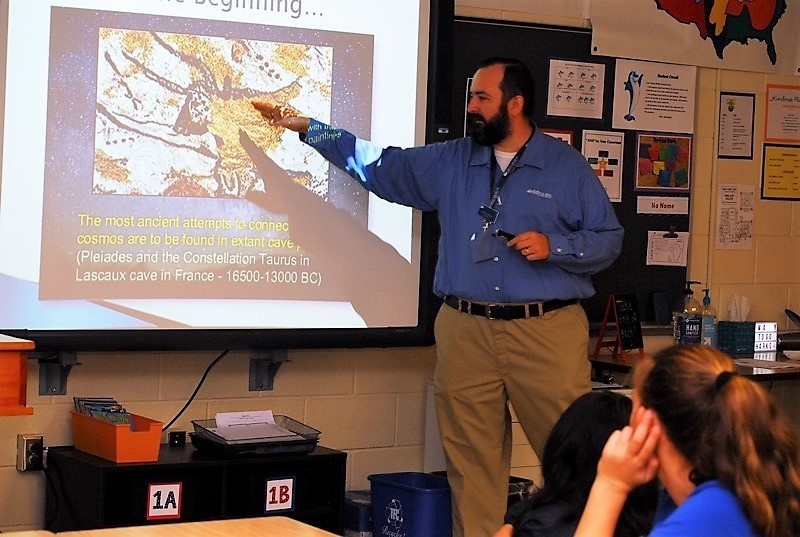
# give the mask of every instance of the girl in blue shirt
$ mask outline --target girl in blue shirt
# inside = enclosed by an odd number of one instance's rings
[[[658,476],[666,492],[657,513],[651,537],[728,537],[797,537],[800,533],[800,447],[789,424],[767,392],[753,381],[737,374],[735,365],[728,356],[711,348],[698,346],[674,346],[641,360],[634,375],[634,409],[630,425],[611,435],[598,465],[598,472],[576,532],[575,537],[612,537],[617,518],[630,491],[636,486]]]

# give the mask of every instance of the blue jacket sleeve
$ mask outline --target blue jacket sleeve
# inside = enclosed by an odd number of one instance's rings
[[[574,208],[580,212],[578,216],[583,224],[576,230],[564,233],[549,233],[550,255],[548,261],[569,272],[577,274],[594,274],[608,267],[619,255],[622,249],[624,230],[618,220],[604,188],[587,164],[584,170],[579,169],[574,172],[579,177],[582,184],[576,193],[577,199]]]
[[[366,140],[359,139],[348,131],[338,129],[312,119],[304,140],[332,164],[359,181],[364,188],[387,200],[423,210],[436,210],[439,186],[434,182],[436,163],[440,161],[444,147],[440,145],[425,146],[403,149],[393,147],[385,148]]]

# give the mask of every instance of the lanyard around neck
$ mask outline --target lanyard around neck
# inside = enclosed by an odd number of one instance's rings
[[[488,206],[493,208],[497,202],[501,191],[506,182],[508,177],[516,168],[519,161],[533,136],[533,131],[524,144],[514,155],[506,168],[501,173],[498,179],[497,172],[499,167],[493,149],[491,153],[490,176],[490,200]]]

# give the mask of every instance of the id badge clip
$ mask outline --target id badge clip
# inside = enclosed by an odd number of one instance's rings
[[[478,213],[485,222],[487,228],[489,224],[490,225],[495,223],[499,215],[499,211],[498,210],[484,204],[479,207]]]

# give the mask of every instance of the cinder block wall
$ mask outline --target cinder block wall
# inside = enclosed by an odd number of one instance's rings
[[[290,351],[289,361],[280,368],[272,392],[248,392],[248,353],[231,353],[215,366],[197,399],[174,427],[189,429],[189,420],[210,417],[217,412],[268,408],[291,416],[323,431],[321,444],[348,452],[348,489],[368,489],[367,475],[373,473],[423,469],[426,386],[432,375],[435,359],[435,347],[428,348]],[[750,251],[713,250],[713,217],[718,183],[754,184],[760,189],[760,144],[763,131],[765,84],[770,83],[798,84],[795,78],[700,68],[692,193],[690,278],[709,283],[724,320],[727,301],[734,292],[753,298],[752,318],[781,320],[781,329],[790,328],[782,312],[787,305],[800,312],[800,203],[756,200],[754,249]],[[15,468],[17,433],[43,433],[46,445],[63,445],[72,443],[69,420],[72,396],[115,396],[134,412],[168,422],[183,405],[209,363],[216,357],[215,351],[185,353],[82,353],[68,380],[68,396],[38,396],[38,369],[35,362],[30,362],[28,400],[35,410],[32,416],[0,417],[0,528],[4,531],[43,528],[45,482],[41,473],[18,473]],[[754,161],[713,161],[716,101],[719,90],[752,92],[757,94],[755,154]],[[457,4],[457,14],[463,16],[586,27],[588,21],[488,7],[500,4],[485,2],[487,7],[474,7]],[[514,475],[538,480],[538,462],[517,427],[512,461]],[[788,410],[796,409],[800,403],[800,381],[766,384]],[[646,339],[647,350],[656,350],[669,342],[668,338]]]

